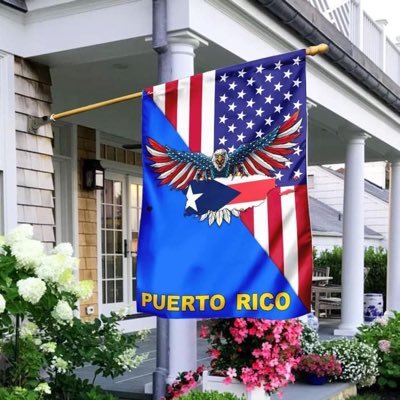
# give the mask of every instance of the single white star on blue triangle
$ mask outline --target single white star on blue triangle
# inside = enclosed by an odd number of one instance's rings
[[[219,144],[220,144],[224,146],[227,140],[225,136],[221,137],[223,138],[219,138]]]
[[[246,73],[247,72],[243,69],[240,71],[238,71],[238,77],[242,77],[243,78]]]
[[[265,120],[265,125],[271,126],[271,125],[273,121],[270,116],[266,119]]]
[[[298,77],[297,79],[293,81],[293,86],[299,87],[302,82]]]
[[[303,174],[300,170],[299,168],[298,170],[294,171],[294,178],[292,179],[300,179],[301,175]]]
[[[299,147],[301,146],[298,146],[294,148],[294,154],[298,155],[299,157],[300,155],[300,154],[303,150]]]
[[[190,185],[186,194],[186,198],[187,198],[185,209],[189,208],[189,207],[195,210],[196,211],[198,211],[196,203],[196,200],[202,196],[203,194],[204,193],[200,193],[194,194]]]
[[[273,69],[277,69],[280,70],[282,65],[283,65],[279,59],[278,63],[275,63],[275,68]]]
[[[290,100],[293,95],[294,94],[289,93],[291,92],[289,91],[285,93],[284,94],[284,98],[285,100],[289,100],[290,102]]]
[[[271,82],[273,78],[273,76],[270,72],[268,75],[265,75],[265,81],[267,82]]]
[[[277,171],[279,172],[275,174],[275,179],[280,180],[281,180],[282,176],[283,178],[283,173],[282,175],[281,171]]]
[[[244,138],[245,140],[245,136],[242,132],[240,135],[237,135],[237,141],[239,141],[243,142]]]
[[[280,105],[273,107],[275,108],[275,112],[278,113],[280,113],[282,111],[283,107],[279,104]]]
[[[252,85],[256,82],[255,81],[251,76],[251,78],[247,80],[247,86],[254,86]]]
[[[225,103],[228,98],[225,94],[221,96],[220,97],[220,102],[224,102]]]
[[[295,109],[299,110],[301,105],[303,104],[298,100],[297,102],[293,103],[294,109]]]
[[[299,56],[294,59],[293,58],[293,62],[294,60],[293,65],[298,65],[298,67],[301,60],[301,59]]]
[[[226,82],[226,80],[228,77],[228,76],[225,72],[223,76],[222,74],[220,77],[220,82]]]
[[[229,90],[235,90],[236,86],[237,86],[236,82],[233,82],[229,84]]]
[[[275,86],[275,90],[274,88],[275,91],[280,91],[283,85],[279,82],[273,86]]]
[[[261,72],[265,69],[262,65],[262,63],[260,66],[256,67],[256,73],[263,73]]]
[[[270,94],[268,97],[265,97],[265,103],[271,104],[272,100],[274,100]]]
[[[284,72],[284,78],[291,78],[289,77],[293,74],[289,68],[288,70]]]
[[[229,110],[231,111],[235,111],[235,109],[237,106],[233,101],[232,104],[229,105]]]

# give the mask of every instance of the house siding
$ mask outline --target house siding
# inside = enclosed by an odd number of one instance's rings
[[[97,284],[98,280],[97,263],[97,191],[88,191],[83,188],[82,175],[83,163],[85,159],[96,159],[96,130],[80,126],[78,126],[78,138],[77,142],[78,150],[78,193],[79,251],[80,261],[79,276],[80,280],[92,280],[94,284],[94,293],[90,298],[81,302],[81,318],[87,318],[86,307],[90,305],[94,307],[94,316],[98,316],[98,297]]]
[[[309,188],[309,195],[325,203],[339,212],[343,213],[344,180],[325,169],[317,166],[312,166],[308,168],[308,175],[314,175],[313,180],[314,184],[312,188]],[[386,247],[388,236],[388,232],[389,204],[386,202],[364,191],[364,224],[375,231],[381,234],[384,238],[381,244]]]
[[[17,213],[18,223],[27,223],[33,225],[35,238],[44,242],[47,249],[52,248],[55,242],[54,225],[54,203],[53,199],[54,189],[53,176],[54,172],[52,158],[53,154],[52,141],[53,136],[52,129],[50,124],[42,126],[35,135],[27,132],[28,116],[35,116],[39,117],[50,114],[52,101],[51,94],[51,81],[48,67],[21,58],[15,57],[14,71],[15,77],[15,105],[17,189]]]

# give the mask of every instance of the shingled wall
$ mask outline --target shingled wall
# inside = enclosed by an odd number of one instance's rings
[[[52,143],[53,135],[50,123],[41,127],[36,135],[28,133],[27,129],[28,123],[28,115],[37,116],[49,115],[52,100],[50,91],[51,81],[48,67],[19,58],[15,56],[15,94],[17,169],[17,189],[18,223],[26,223],[34,225],[35,238],[45,243],[47,248],[51,248],[55,241],[54,226],[53,175],[54,171],[52,158],[53,154],[53,148]]]

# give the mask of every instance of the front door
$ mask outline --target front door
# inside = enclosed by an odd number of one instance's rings
[[[130,314],[136,313],[136,266],[137,244],[142,193],[141,180],[128,175],[106,172],[104,186],[101,196],[101,270],[101,312],[105,314],[127,307]]]

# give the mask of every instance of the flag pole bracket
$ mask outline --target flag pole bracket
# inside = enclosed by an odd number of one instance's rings
[[[33,134],[37,134],[39,128],[43,126],[52,122],[52,121],[51,117],[47,116],[39,117],[32,116],[28,116],[28,125],[27,129],[29,133]]]

